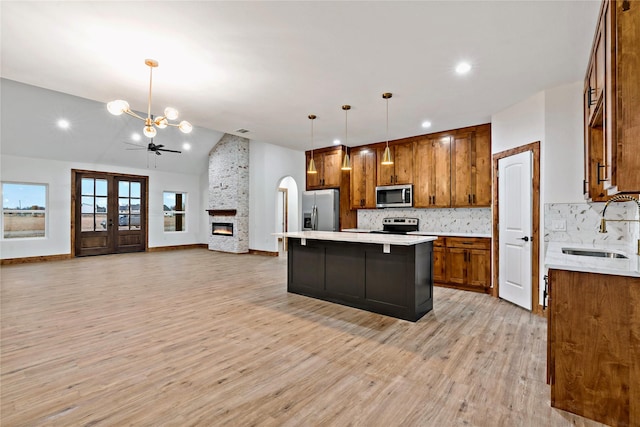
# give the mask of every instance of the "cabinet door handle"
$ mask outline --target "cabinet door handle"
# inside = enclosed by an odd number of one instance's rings
[[[468,204],[471,204],[471,194],[468,194]]]
[[[431,197],[433,197],[433,204],[437,203],[436,202],[436,196],[435,195]]]
[[[473,204],[476,204],[476,196],[474,193],[472,197]]]
[[[599,161],[597,164],[597,182],[599,183],[604,182],[608,180],[609,179],[605,177],[601,178],[600,168],[604,168],[605,170],[606,173],[607,164],[601,164]]]
[[[593,88],[589,87],[588,94],[588,105],[591,106],[595,104],[596,103],[594,99],[595,97],[595,88]]]
[[[583,194],[587,194],[587,181],[585,180],[583,180]]]

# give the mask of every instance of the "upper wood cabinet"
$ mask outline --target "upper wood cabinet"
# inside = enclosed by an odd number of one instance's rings
[[[351,162],[352,168],[350,177],[351,189],[351,209],[369,208],[370,209],[375,208],[376,203],[375,198],[376,176],[376,151],[370,148],[363,147],[361,148],[353,148],[351,151]]]
[[[444,136],[439,138],[432,138],[426,137],[415,142],[414,147],[414,207],[418,208],[441,207],[449,207],[451,203],[451,194],[450,190],[451,170],[450,155],[452,136]]]
[[[616,76],[612,79],[615,84],[615,89],[610,95],[616,95],[614,102],[617,106],[615,112],[615,139],[609,142],[612,148],[605,153],[605,157],[612,157],[611,164],[611,174],[614,186],[621,192],[640,192],[640,79],[638,75],[640,68],[640,3],[633,2],[615,1],[616,45]]]
[[[451,152],[451,207],[489,207],[491,203],[491,145],[490,128],[487,124],[467,133],[461,133],[453,137]]]
[[[311,190],[335,188],[339,188],[341,183],[341,172],[342,158],[344,151],[342,147],[328,147],[313,151],[314,162],[317,170],[317,174],[306,174],[306,189]],[[311,151],[306,151],[306,162],[305,169],[307,171],[311,157]]]
[[[603,0],[585,78],[583,103],[584,103],[585,173],[583,186],[585,197],[593,201],[602,201],[619,192],[640,192],[640,109],[640,80],[637,75],[640,65],[640,56],[637,49],[640,44],[640,6],[637,2]]]
[[[389,146],[391,153],[393,164],[389,165],[382,165],[381,163],[386,145],[377,149],[377,186],[403,184],[411,184],[413,181],[413,143],[411,142],[393,144]]]

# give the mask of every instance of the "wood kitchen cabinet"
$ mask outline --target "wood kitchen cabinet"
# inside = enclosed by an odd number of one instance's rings
[[[491,207],[491,144],[490,125],[482,125],[471,131],[457,134],[453,137],[451,151],[451,207]]]
[[[490,266],[491,262],[491,238],[440,237],[434,244],[434,284],[441,286],[485,293],[489,293],[491,288]]]
[[[306,174],[306,189],[311,190],[339,188],[341,181],[341,167],[344,151],[342,147],[330,147],[313,150],[314,162],[317,170],[317,174]],[[307,171],[311,157],[311,151],[306,151],[306,169]]]
[[[446,255],[445,238],[439,238],[433,242],[433,278],[434,282],[446,282]]]
[[[356,209],[365,208],[374,209],[376,204],[375,198],[376,176],[376,154],[375,150],[364,147],[362,148],[353,148],[351,151],[351,160],[352,168],[350,177],[351,191],[351,208]]]
[[[411,184],[413,181],[413,143],[411,142],[389,144],[389,146],[393,162],[391,165],[382,165],[381,163],[386,145],[377,148],[377,186],[403,184]]]
[[[613,426],[640,426],[640,278],[550,269],[549,274],[549,286],[547,382],[551,385],[551,406],[564,410]]]
[[[609,0],[603,0],[585,78],[583,106],[584,114],[585,164],[584,189],[585,197],[593,201],[602,201],[619,192],[634,193],[640,192],[640,139],[640,79],[636,76],[640,65],[640,56],[637,51],[640,40],[640,7],[637,2]]]
[[[414,161],[415,165],[413,182],[414,184],[414,207],[419,208],[436,208],[449,207],[451,204],[451,193],[450,189],[451,173],[450,153],[452,136],[444,136],[437,138],[432,138],[426,137],[422,139],[418,140],[414,143]]]

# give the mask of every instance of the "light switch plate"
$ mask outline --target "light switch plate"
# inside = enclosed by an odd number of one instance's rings
[[[551,227],[553,231],[566,231],[566,220],[564,219],[553,219],[552,222]]]

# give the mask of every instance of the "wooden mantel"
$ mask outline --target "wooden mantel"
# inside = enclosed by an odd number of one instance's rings
[[[208,212],[210,216],[235,216],[238,210],[234,209],[218,209],[220,210],[214,209],[208,209],[207,212]]]

